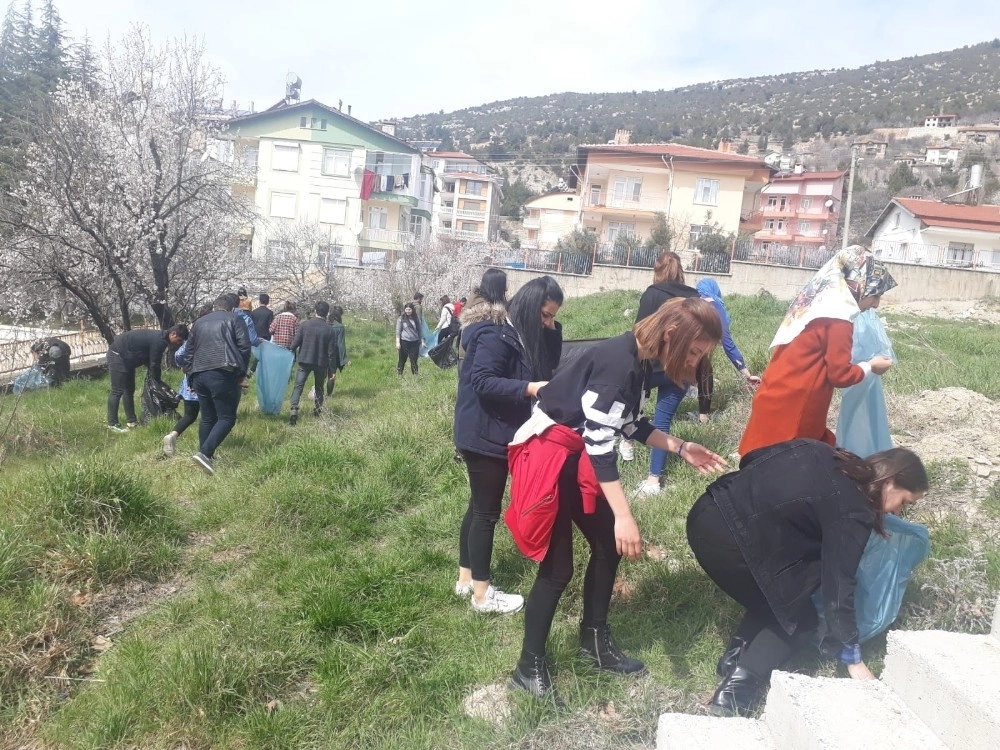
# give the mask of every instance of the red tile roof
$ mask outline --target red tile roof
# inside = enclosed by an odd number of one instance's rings
[[[992,205],[983,205],[973,206],[941,203],[940,201],[896,198],[894,202],[910,212],[928,226],[943,227],[994,232],[1000,232],[1000,206]]]
[[[586,144],[578,146],[578,151],[601,151],[670,156],[683,159],[719,161],[747,163],[755,166],[766,167],[767,165],[759,158],[740,154],[677,144],[631,144],[625,145],[603,144]]]

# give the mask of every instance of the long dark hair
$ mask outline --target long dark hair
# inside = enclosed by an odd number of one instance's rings
[[[551,378],[556,364],[549,352],[545,351],[544,328],[541,317],[542,306],[551,301],[561,306],[564,298],[562,290],[554,279],[547,275],[529,280],[511,299],[509,305],[509,315],[524,347],[534,380],[547,380]]]
[[[507,277],[504,271],[497,268],[489,268],[485,272],[478,286],[474,289],[474,293],[490,304],[506,304],[507,282]]]
[[[891,480],[896,488],[914,492],[926,492],[929,486],[929,482],[926,470],[920,458],[911,450],[904,448],[894,448],[873,454],[865,459],[843,449],[838,449],[834,456],[840,471],[858,484],[870,502],[875,515],[874,531],[885,538],[884,521],[885,512],[882,495],[883,487]]]

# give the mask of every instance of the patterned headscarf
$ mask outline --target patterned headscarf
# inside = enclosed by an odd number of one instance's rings
[[[771,344],[771,348],[789,343],[802,332],[810,321],[822,318],[851,320],[860,312],[858,301],[866,297],[883,294],[897,285],[882,262],[875,259],[869,251],[857,244],[843,250],[828,261],[807,284],[791,304]]]

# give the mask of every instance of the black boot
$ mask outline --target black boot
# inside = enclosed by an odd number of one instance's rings
[[[729,676],[725,678],[716,690],[708,705],[709,712],[716,716],[749,716],[763,699],[765,690],[765,680],[746,669],[741,667],[735,667]]]
[[[556,694],[552,684],[545,657],[528,654],[522,654],[511,676],[509,687],[513,689],[525,690],[537,699],[552,700],[560,707],[563,703]]]
[[[611,638],[610,628],[607,624],[599,626],[588,626],[580,624],[580,648],[581,654],[590,660],[597,668],[621,674],[639,675],[647,673],[645,666],[641,661],[628,657],[615,646]]]
[[[740,656],[747,646],[747,641],[740,637],[734,635],[731,639],[726,649],[718,661],[716,670],[717,674],[720,678],[726,678],[736,667]]]

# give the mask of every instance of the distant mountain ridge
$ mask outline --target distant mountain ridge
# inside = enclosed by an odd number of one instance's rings
[[[875,63],[854,69],[819,70],[697,84],[672,90],[585,94],[572,92],[495,102],[453,112],[419,115],[398,121],[404,138],[444,139],[446,146],[467,149],[492,160],[525,158],[553,163],[572,157],[577,144],[610,141],[618,128],[632,130],[632,142],[675,142],[712,148],[723,138],[733,139],[735,149],[766,136],[787,143],[821,135],[865,134],[876,128],[922,124],[925,115],[942,111],[961,116],[960,124],[1000,117],[1000,38],[949,51]]]

